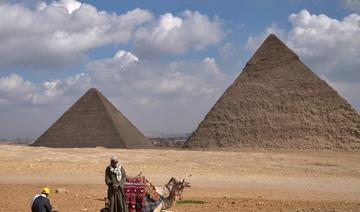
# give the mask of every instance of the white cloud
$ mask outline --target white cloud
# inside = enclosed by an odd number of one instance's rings
[[[73,13],[73,12],[81,7],[81,2],[79,2],[75,0],[61,0],[57,2],[56,1],[51,4],[54,6],[62,7],[66,8],[69,14]],[[43,8],[44,9],[47,7]]]
[[[196,97],[211,98],[218,95],[223,87],[224,82],[228,78],[219,68],[214,58],[206,58],[202,61],[182,61],[172,62],[167,64],[148,61],[141,61],[133,54],[122,50],[117,53],[113,58],[100,60],[91,63],[86,67],[89,69],[95,84],[99,84],[105,87],[109,87],[109,92],[112,87],[122,87],[115,92],[120,92],[123,97],[136,98],[140,97],[147,98],[164,98],[173,99],[184,98],[184,99]],[[129,63],[130,56],[132,62]]]
[[[111,58],[94,61],[88,64],[87,71],[61,80],[56,79],[38,83],[25,80],[19,75],[13,74],[0,78],[0,106],[2,112],[6,111],[7,117],[11,113],[15,118],[20,111],[26,111],[37,116],[41,113],[40,108],[44,111],[53,111],[49,117],[43,117],[44,121],[40,121],[43,125],[35,126],[33,131],[37,137],[50,124],[59,116],[78,98],[90,87],[96,87],[102,92],[132,121],[141,129],[147,131],[174,132],[188,132],[192,130],[219,97],[230,83],[229,77],[221,71],[214,58],[209,57],[199,61],[176,61],[168,63],[164,63],[139,60],[137,56],[121,49]],[[7,124],[3,130],[8,129]],[[17,118],[14,122],[21,120]]]
[[[46,107],[50,108],[56,106],[63,106],[69,103],[75,96],[79,95],[91,86],[91,79],[86,73],[80,73],[62,80],[57,79],[36,83],[25,79],[21,76],[16,74],[9,74],[8,76],[0,77],[0,108],[6,110],[16,110],[19,108],[22,110],[29,108]]]
[[[10,74],[9,76],[1,77],[0,80],[0,96],[2,104],[0,104],[0,108],[7,109],[14,107],[22,107],[23,109],[30,106],[40,106],[49,104],[53,105],[53,101],[62,96],[62,92],[60,89],[61,80],[55,80],[47,81],[38,84],[25,80],[20,76],[16,74]]]
[[[137,53],[144,57],[152,57],[157,54],[166,53],[172,53],[177,54],[184,53],[190,50],[200,50],[204,48],[218,43],[223,38],[225,34],[222,28],[221,22],[216,17],[214,20],[210,20],[208,16],[202,14],[196,11],[194,12],[188,10],[181,13],[179,17],[169,13],[161,15],[157,21],[150,26],[145,26],[138,29],[135,35],[135,46],[137,50]]]
[[[10,103],[19,101],[21,102],[32,101],[32,93],[35,89],[35,84],[29,81],[25,81],[21,76],[14,74],[10,74],[9,76],[0,78],[0,99],[1,97],[3,103]]]
[[[64,105],[69,106],[70,101],[72,98],[63,94],[63,83],[59,80],[50,80],[43,82],[37,83],[26,80],[22,77],[16,74],[11,74],[7,76],[0,77],[0,115],[1,119],[0,124],[0,136],[6,138],[29,137],[37,137],[60,115],[64,112]]]
[[[138,9],[131,10],[124,14],[120,14],[104,11],[99,11],[94,6],[74,0],[59,0],[48,3],[38,0],[36,6],[31,7],[26,4],[10,4],[0,3],[0,44],[0,65],[21,66],[26,68],[47,70],[52,69],[60,69],[75,63],[85,63],[87,59],[87,51],[94,48],[102,47],[112,44],[127,44],[133,41],[137,52],[142,57],[149,57],[163,53],[182,53],[192,50],[199,50],[211,45],[217,44],[224,36],[221,21],[216,17],[212,20],[207,16],[198,12],[186,11],[182,12],[179,17],[166,13],[155,19],[152,13],[146,10]]]
[[[46,9],[47,5],[47,3],[42,1],[40,1],[36,3],[36,8],[35,6],[36,10],[39,10],[37,11],[42,10]]]
[[[316,73],[330,83],[337,90],[341,90],[341,94],[349,100],[359,111],[360,105],[359,101],[354,98],[354,94],[351,88],[357,88],[360,84],[360,19],[360,15],[354,14],[349,15],[340,20],[329,17],[323,14],[318,15],[310,14],[307,10],[303,10],[298,13],[290,14],[289,21],[292,25],[291,30],[287,31],[270,27],[263,33],[257,36],[249,38],[246,46],[252,49],[259,46],[267,34],[274,32],[292,49],[299,55],[302,61],[307,65]]]
[[[205,65],[205,70],[212,72],[213,74],[217,74],[221,75],[222,74],[221,71],[218,66],[214,58],[210,58],[208,57],[203,60],[204,67]]]
[[[99,60],[88,65],[89,73],[92,77],[93,83],[109,96],[114,103],[141,129],[146,131],[175,132],[189,132],[195,128],[198,123],[231,82],[228,76],[221,71],[214,58],[205,58],[200,61],[176,61],[168,63],[163,63],[139,60],[124,67],[124,61],[113,59]]]
[[[98,11],[94,6],[72,0],[61,0],[48,5],[45,3],[39,3],[36,9],[31,9],[19,4],[0,4],[0,40],[1,44],[0,51],[0,65],[20,65],[36,69],[60,68],[68,64],[83,61],[86,57],[84,53],[89,49],[99,47],[110,44],[121,44],[127,43],[131,40],[133,31],[137,26],[152,19],[153,15],[148,11],[139,9],[135,9],[124,14],[119,15],[103,11]]]
[[[113,59],[122,61],[122,63],[126,64],[130,64],[134,62],[138,62],[139,60],[139,58],[131,53],[132,52],[127,52],[123,50],[118,51],[114,56]]]
[[[246,47],[252,50],[256,49],[269,33],[275,33],[289,46],[309,65],[319,74],[325,75],[331,79],[335,78],[338,80],[360,80],[360,74],[357,67],[360,66],[360,35],[360,15],[354,14],[345,17],[341,20],[334,19],[322,14],[320,15],[312,15],[307,10],[303,10],[296,14],[291,14],[288,19],[292,25],[291,31],[286,31],[273,26],[266,29],[266,31],[257,36],[249,38]]]
[[[360,72],[358,68],[360,64],[360,15],[352,14],[343,18],[343,20],[339,20],[331,18],[325,15],[311,15],[308,11],[304,10],[297,14],[290,14],[289,19],[294,28],[287,34],[287,43],[306,61],[319,73],[326,75],[331,79],[350,81],[355,80],[360,82]]]

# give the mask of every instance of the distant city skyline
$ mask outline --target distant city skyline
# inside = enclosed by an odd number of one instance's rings
[[[0,4],[0,107],[0,138],[8,139],[23,138],[37,138],[79,98],[91,87],[96,87],[133,123],[145,134],[158,133],[168,134],[177,133],[191,133],[226,89],[237,77],[251,56],[269,33],[274,33],[293,50],[308,67],[329,84],[359,112],[360,104],[360,1],[348,0],[337,0],[331,1],[319,0],[263,1],[259,0],[247,1],[201,1],[171,0],[137,1],[95,0],[83,1],[67,0],[49,1],[27,0],[2,0]]]

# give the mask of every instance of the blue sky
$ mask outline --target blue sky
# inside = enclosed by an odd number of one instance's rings
[[[299,0],[237,1],[169,0],[139,1],[97,0],[85,1],[65,0],[49,1],[27,0],[0,0],[0,99],[0,138],[12,139],[18,137],[36,138],[45,130],[90,87],[96,87],[106,96],[143,132],[181,133],[190,132],[195,129],[197,125],[228,86],[234,81],[247,61],[269,33],[274,33],[299,55],[302,61],[334,88],[360,112],[360,98],[357,92],[360,88],[360,1],[356,0]]]

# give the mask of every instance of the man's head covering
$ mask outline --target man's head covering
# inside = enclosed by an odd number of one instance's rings
[[[112,156],[111,159],[111,161],[118,161],[118,158],[116,156]]]
[[[112,172],[116,174],[116,177],[118,181],[121,181],[122,177],[123,177],[121,172],[122,166],[121,168],[121,164],[118,164],[118,158],[116,156],[112,156],[111,159],[111,163],[109,167],[110,168],[110,172]]]
[[[48,187],[44,187],[41,193],[44,194],[49,195],[50,193],[50,189]]]

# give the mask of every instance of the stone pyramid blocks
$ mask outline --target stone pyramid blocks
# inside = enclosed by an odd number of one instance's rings
[[[191,148],[224,148],[261,147],[315,149],[360,149],[360,115],[324,81],[319,78],[306,66],[300,61],[298,56],[274,35],[270,35],[264,42],[248,62],[239,76],[216,103],[186,142],[184,147]]]
[[[95,88],[90,89],[73,105],[42,135],[31,145],[34,146],[61,147],[69,148],[74,147],[93,147],[100,146],[110,148],[147,148],[151,147],[151,144],[139,130],[97,90]]]

